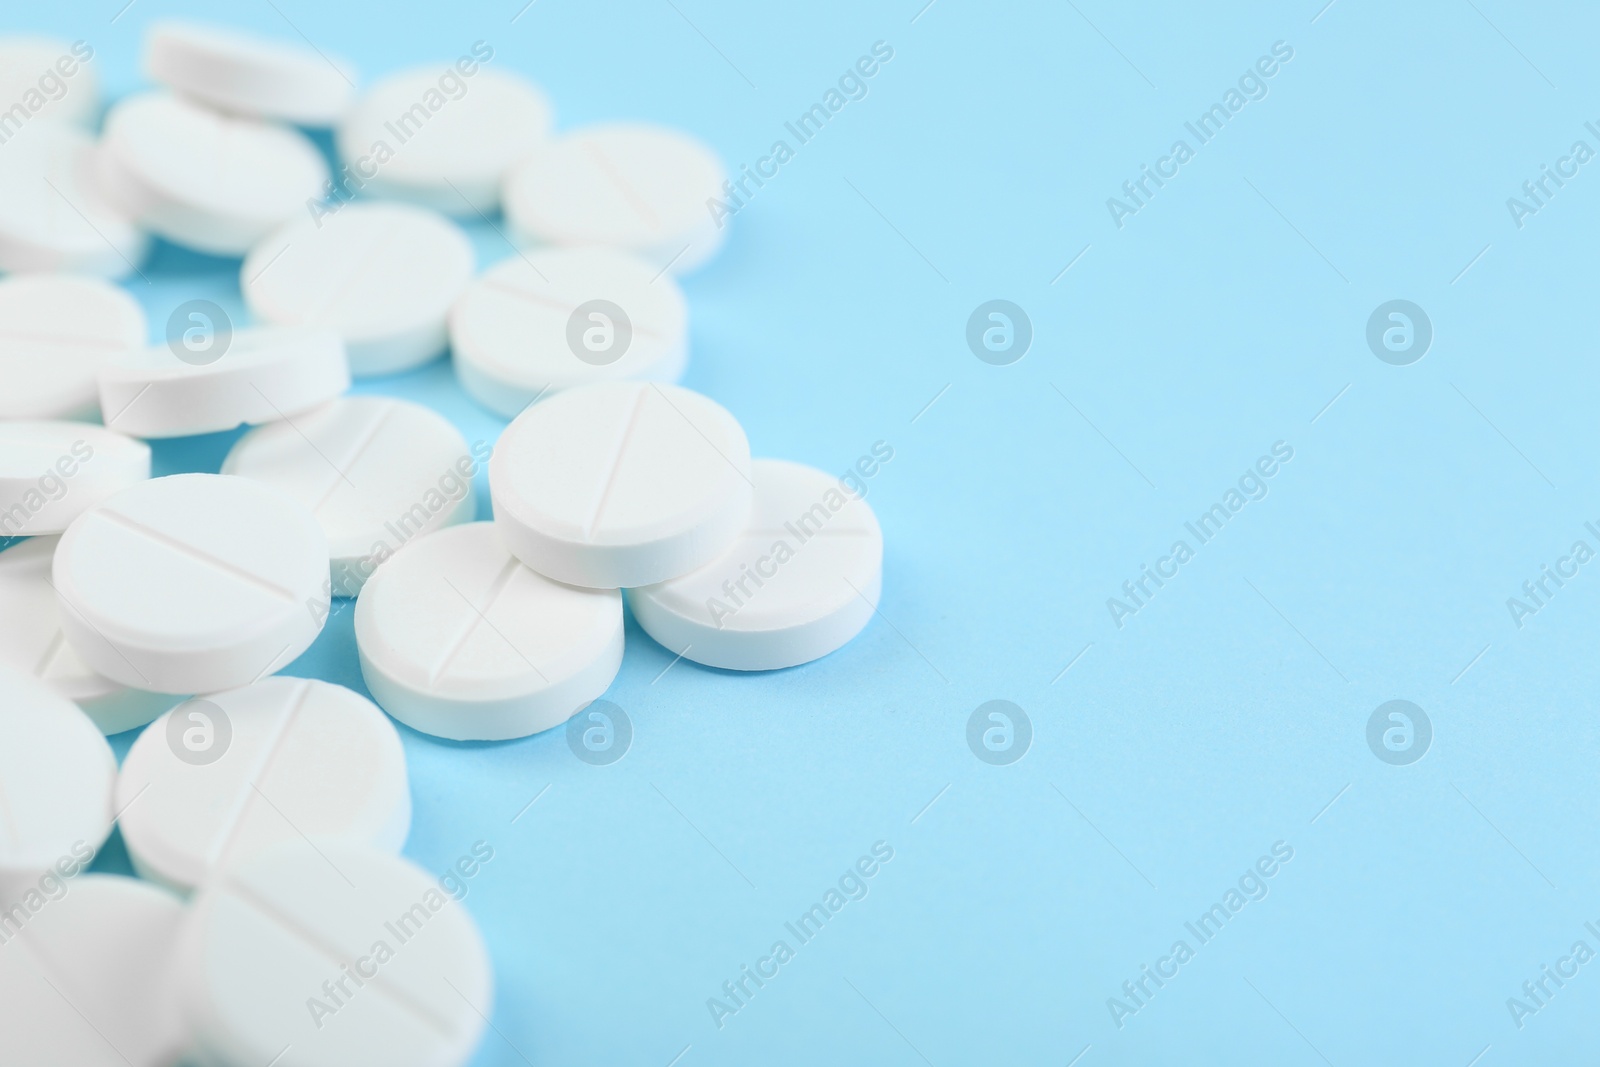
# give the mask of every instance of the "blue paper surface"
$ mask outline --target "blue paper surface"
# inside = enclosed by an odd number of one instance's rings
[[[353,59],[367,77],[493,45],[493,67],[527,73],[553,96],[560,128],[629,117],[680,126],[752,170],[721,257],[684,281],[693,320],[688,384],[739,417],[755,452],[842,472],[881,441],[894,450],[868,488],[887,541],[881,615],[843,651],[798,669],[749,676],[678,662],[630,623],[623,671],[607,695],[632,721],[631,749],[609,766],[578,760],[561,729],[509,744],[450,744],[402,729],[416,804],[408,857],[441,871],[482,840],[495,849],[465,898],[494,955],[498,995],[477,1064],[747,1064],[1554,1063],[1595,1057],[1600,996],[1600,929],[1595,642],[1600,630],[1600,562],[1577,563],[1576,542],[1600,552],[1593,241],[1600,212],[1600,143],[1591,6],[1506,3],[1329,4],[879,3],[736,4],[707,0],[403,4],[8,4],[6,23],[92,42],[113,95],[136,89],[141,28],[163,13],[202,17],[298,39]],[[153,336],[181,299],[206,296],[239,315],[237,264],[162,246],[128,287],[150,310]],[[492,440],[504,424],[466,398],[445,362],[355,388],[433,404],[474,440]],[[969,316],[992,299],[1024,309],[1032,342],[1017,362],[986,362],[968,344]],[[289,672],[363,689],[347,607]],[[157,445],[158,473],[215,469],[235,434]],[[513,254],[493,225],[472,223],[481,266]],[[817,103],[829,114],[803,142],[789,127]],[[893,53],[870,77],[849,75],[878,42]],[[973,713],[995,699],[1023,709],[1004,721]]]

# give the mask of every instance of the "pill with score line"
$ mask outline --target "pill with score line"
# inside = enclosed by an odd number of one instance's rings
[[[240,288],[251,311],[263,322],[284,326],[312,326],[335,330],[346,342],[351,370],[357,376],[391,374],[416,367],[443,354],[447,341],[447,317],[450,307],[472,276],[476,259],[471,244],[458,226],[438,213],[405,204],[374,202],[348,204],[326,218],[303,218],[278,229],[252,249],[240,268]]]
[[[220,866],[241,863],[283,841],[303,835],[351,837],[397,853],[410,830],[411,806],[404,754],[394,725],[372,702],[348,688],[319,680],[274,676],[242,688],[208,695],[178,705],[141,734],[125,757],[116,788],[122,833],[135,868],[144,877],[184,892],[197,888]]]
[[[738,535],[749,518],[753,488],[749,473],[749,446],[742,428],[730,413],[705,396],[677,386],[652,383],[610,382],[573,388],[531,406],[506,429],[489,464],[495,522],[512,553],[535,570],[565,583],[596,588],[634,587],[675,578],[710,561]]]
[[[98,176],[95,139],[81,130],[65,123],[37,123],[21,128],[5,142],[5,151],[0,154],[0,270],[18,273],[66,272],[115,279],[136,273],[149,248],[149,236],[135,224],[131,216],[108,198]]]
[[[146,443],[92,424],[51,420],[0,421],[0,535],[25,536],[59,533],[79,514],[102,499],[150,476],[151,452]]]
[[[355,597],[378,564],[411,540],[445,526],[472,520],[477,506],[472,478],[489,446],[471,447],[448,419],[429,408],[392,397],[348,396],[288,421],[257,427],[240,438],[225,457],[220,472],[261,481],[296,499],[315,515],[330,540],[332,593],[337,596]]]
[[[491,410],[510,419],[535,400],[564,388],[622,377],[676,383],[688,361],[688,306],[676,280],[631,253],[606,248],[540,249],[504,260],[473,281],[452,306],[450,319],[453,365],[463,390]]]
[[[707,202],[722,198],[726,172],[716,154],[695,139],[671,129],[639,123],[611,123],[580,128],[536,147],[506,178],[503,207],[516,236],[530,246],[605,246],[633,251],[660,269],[685,274],[708,262],[719,251],[727,232],[708,211]]]
[[[355,840],[296,838],[242,864],[224,869],[197,894],[178,949],[179,996],[199,1060],[228,1066],[341,1067],[364,1063],[396,1067],[461,1067],[479,1043],[495,998],[488,955],[474,920],[444,882],[403,859]]]
[[[64,633],[91,668],[125,685],[159,692],[206,693],[246,685],[288,664],[312,643],[327,618],[328,539],[306,508],[272,488],[244,478],[206,474],[185,474],[153,479],[123,490],[80,515],[62,536],[51,568]]]
[[[391,716],[424,733],[459,740],[505,740],[556,727],[607,690],[621,666],[624,644],[622,599],[617,591],[569,587],[530,570],[508,552],[495,523],[481,522],[451,527],[421,538],[379,567],[356,602],[354,626],[362,674],[375,699]]]
[[[493,55],[493,47],[482,41],[452,63],[413,67],[384,77],[363,93],[338,126],[336,144],[346,169],[345,181],[368,195],[398,198],[463,218],[475,219],[499,207],[503,179],[512,166],[547,139],[552,122],[552,107],[543,92],[520,74],[485,68],[480,61]]]
[[[136,879],[113,875],[81,873],[65,878],[44,877],[24,900],[0,904],[7,922],[0,924],[0,1003],[6,1004],[7,1024],[0,1042],[7,1063],[96,1067],[173,1067],[185,1049],[186,1029],[177,1007],[175,955],[185,918],[182,902],[170,892]]]
[[[354,94],[354,73],[349,63],[300,44],[188,21],[161,20],[148,27],[143,66],[153,79],[221,111],[312,126],[326,126],[337,120],[347,109]]]
[[[660,584],[628,590],[628,602],[643,630],[671,651],[701,664],[735,670],[769,670],[799,665],[831,653],[850,641],[872,618],[882,587],[882,531],[869,505],[836,477],[800,464],[762,458],[751,465],[756,497],[749,525],[716,559],[689,574]]]
[[[99,375],[104,367],[124,359],[145,344],[147,324],[143,308],[125,290],[99,279],[66,275],[23,275],[0,280],[0,382],[0,419],[91,419],[99,416]]]
[[[100,148],[98,174],[108,197],[142,226],[176,243],[215,255],[234,256],[243,254],[270,232],[305,210],[306,201],[320,199],[329,172],[314,143],[290,127],[219,113],[172,93],[153,91],[122,98],[107,114]]]

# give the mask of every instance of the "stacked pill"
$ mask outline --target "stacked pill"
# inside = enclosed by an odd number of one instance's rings
[[[673,656],[738,672],[794,667],[838,650],[869,623],[881,591],[882,535],[872,511],[847,481],[789,461],[753,458],[744,427],[715,400],[678,385],[689,364],[689,305],[676,278],[711,260],[725,235],[705,209],[727,180],[717,156],[690,136],[646,124],[606,123],[557,133],[548,98],[478,41],[456,58],[395,72],[362,89],[352,65],[308,46],[167,20],[148,31],[143,68],[153,84],[99,111],[92,47],[32,38],[0,39],[0,90],[20,95],[30,122],[0,149],[0,509],[0,633],[0,999],[22,1010],[0,1033],[0,1063],[458,1066],[473,1055],[493,1004],[493,978],[480,932],[446,885],[402,858],[413,807],[400,724],[436,738],[498,742],[556,728],[608,691],[624,662],[625,612]],[[179,305],[155,344],[142,307],[116,282],[138,273],[154,239],[237,260],[245,323],[198,297]],[[407,372],[448,354],[462,393],[508,423],[497,441],[469,443],[446,416],[365,380]],[[352,602],[356,657],[367,692],[279,673],[315,643],[339,601]],[[236,436],[217,468],[153,477],[151,441],[230,431]],[[513,245],[513,254],[481,271],[462,224],[480,219]],[[82,873],[117,824],[138,878]],[[119,770],[104,736],[141,729]],[[476,477],[486,470],[492,518],[481,522]],[[337,158],[329,160],[306,131],[330,128]]]

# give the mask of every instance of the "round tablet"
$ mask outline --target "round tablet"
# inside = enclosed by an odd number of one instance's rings
[[[528,80],[511,72],[485,69],[465,57],[457,64],[413,68],[387,76],[372,86],[355,104],[337,130],[337,146],[352,183],[368,194],[406,199],[454,215],[475,218],[498,207],[503,180],[511,167],[549,137],[553,110],[544,94]],[[462,64],[472,67],[473,73],[466,74]]]
[[[870,622],[881,591],[882,533],[870,506],[838,478],[801,464],[767,459],[752,463],[755,496],[749,525],[715,560],[680,578],[628,591],[628,599],[636,620],[651,637],[671,651],[699,663],[732,670],[770,670],[798,665],[824,656],[847,643]]]
[[[151,346],[105,367],[100,375],[100,406],[106,425],[122,432],[150,439],[218,432],[239,426],[287,419],[342,395],[351,383],[343,342],[333,331],[317,329],[254,328],[210,335],[201,347],[191,350],[180,339],[176,344]]]
[[[0,421],[0,535],[21,537],[62,532],[77,515],[104,498],[150,476],[150,448],[145,443],[92,424],[64,421]]]
[[[98,1067],[169,1067],[182,1055],[185,1035],[176,1000],[174,957],[184,922],[184,906],[173,894],[135,879],[111,875],[83,875],[68,881],[54,877],[25,898],[20,929],[0,926],[0,1001],[6,1004],[8,1021],[4,1040],[7,1063]],[[6,922],[16,922],[17,908],[13,905]]]
[[[197,100],[227,112],[312,126],[330,126],[347,108],[355,90],[349,64],[327,57],[313,48],[191,22],[163,20],[146,30],[145,70],[152,79]]]
[[[122,812],[121,827],[134,867],[143,876],[186,893],[201,884],[221,865],[242,863],[274,845],[304,836],[350,837],[398,853],[410,828],[411,805],[403,750],[393,723],[370,701],[347,688],[320,680],[273,676],[248,686],[181,703],[143,732],[126,755],[117,784],[116,805]]]
[[[559,725],[606,691],[620,667],[624,642],[621,596],[615,591],[572,588],[550,580],[522,565],[507,551],[493,523],[457,525],[421,539],[378,568],[357,601],[354,626],[363,677],[375,700],[393,717],[422,732],[457,740],[498,740],[524,736]]]
[[[395,373],[428,362],[442,353],[447,341],[446,319],[450,307],[472,276],[476,260],[470,243],[459,227],[436,213],[400,203],[355,203],[316,221],[304,219],[277,231],[250,252],[241,270],[241,289],[252,312],[263,321],[280,325],[307,325],[333,329],[345,339],[353,374],[368,375]]]
[[[217,255],[238,256],[296,215],[307,215],[307,201],[321,201],[329,175],[322,157],[311,140],[292,128],[222,114],[167,92],[147,92],[123,99],[108,112],[99,153],[100,176],[108,195],[143,226],[176,243]]]
[[[106,736],[148,724],[178,701],[176,696],[131,689],[92,670],[67,641],[60,625],[56,594],[51,582],[51,565],[58,538],[51,536],[27,539],[0,553],[0,618],[0,663],[38,678],[78,705]]]
[[[284,666],[306,649],[320,632],[329,605],[327,540],[313,516],[296,502],[268,486],[242,478],[205,474],[184,474],[143,481],[81,514],[59,541],[51,574],[61,607],[60,621],[68,639],[91,668],[131,687],[178,694],[211,692],[246,685]]]
[[[21,34],[0,36],[0,97],[11,107],[20,106],[28,112],[30,122],[52,120],[87,125],[91,123],[99,107],[98,79],[91,61],[94,53],[92,46],[81,40],[77,42]]]
[[[421,405],[387,396],[345,397],[296,419],[293,426],[281,423],[260,427],[241,437],[225,458],[220,472],[262,481],[293,497],[315,515],[330,541],[333,595],[354,597],[377,565],[410,540],[445,526],[472,520],[477,506],[472,480],[479,463],[459,431],[446,418]]]
[[[116,279],[132,272],[147,252],[148,239],[129,217],[105,196],[97,176],[94,139],[76,127],[61,123],[34,123],[6,141],[0,157],[0,270],[23,273],[72,272]]]
[[[517,234],[528,242],[561,245],[599,245],[632,250],[656,266],[684,274],[710,259],[720,247],[726,231],[715,223],[707,201],[723,198],[726,175],[719,158],[703,144],[676,131],[642,124],[607,124],[588,127],[549,141],[530,154],[507,178],[504,194],[505,213]]]
[[[196,896],[180,948],[181,1002],[192,1031],[195,1057],[205,1063],[283,1067],[347,1067],[352,1064],[381,1064],[385,1067],[458,1067],[470,1058],[493,1006],[493,980],[485,945],[468,912],[434,876],[400,858],[355,841],[298,841],[280,846],[243,865],[225,869]]]
[[[99,279],[50,275],[0,279],[0,403],[0,419],[90,418],[98,414],[98,376],[103,367],[129,354],[145,343],[146,319],[141,307],[126,291]]]
[[[491,410],[511,418],[543,393],[590,382],[622,378],[675,382],[686,368],[688,312],[683,294],[675,281],[633,254],[604,248],[546,249],[502,261],[470,284],[451,309],[450,330],[454,369],[465,391]]]
[[[635,587],[678,577],[716,558],[748,523],[752,494],[748,441],[733,415],[706,397],[674,385],[618,382],[576,387],[530,407],[506,428],[489,464],[495,520],[510,550],[528,566],[561,582],[595,588]]]
[[[84,713],[42,681],[9,667],[0,666],[0,843],[0,900],[12,900],[44,873],[63,863],[85,866],[110,833],[113,820],[112,794],[117,765],[109,744]]]

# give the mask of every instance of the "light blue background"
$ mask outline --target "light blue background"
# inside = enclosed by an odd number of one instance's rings
[[[559,731],[509,744],[456,746],[403,730],[417,809],[407,855],[438,871],[482,838],[496,849],[466,901],[492,946],[499,989],[478,1064],[745,1064],[1556,1063],[1599,1054],[1600,962],[1591,962],[1519,1031],[1505,1002],[1600,920],[1595,669],[1600,563],[1592,563],[1519,630],[1505,602],[1600,520],[1593,315],[1600,162],[1590,164],[1519,230],[1505,203],[1599,119],[1592,6],[1494,1],[1181,4],[904,2],[534,2],[374,6],[271,0],[183,4],[98,2],[8,7],[6,23],[90,40],[114,95],[135,88],[141,27],[160,13],[189,13],[310,40],[356,61],[367,77],[492,43],[495,68],[522,70],[550,91],[561,125],[639,117],[691,130],[734,164],[753,162],[878,39],[895,58],[736,218],[723,256],[684,283],[693,309],[690,385],[741,419],[755,451],[841,471],[880,439],[896,451],[869,491],[887,538],[882,616],[845,650],[802,669],[746,676],[677,663],[630,624],[626,662],[609,696],[633,717],[633,749],[609,768],[580,763]],[[705,1005],[879,839],[896,851],[869,887],[720,1031]],[[1281,39],[1295,57],[1139,214],[1117,229],[1104,203]],[[1106,1001],[1159,956],[1277,840],[1295,849],[1262,902],[1250,904],[1121,1030]],[[1295,458],[1121,630],[1105,604],[1280,439]],[[159,325],[182,298],[207,295],[237,310],[236,264],[163,248],[132,287]],[[1433,349],[1409,368],[1380,363],[1364,344],[1367,315],[1393,297],[1417,301],[1434,322]],[[964,346],[967,314],[997,296],[1027,308],[1036,339],[1021,363],[990,367]],[[968,714],[995,697],[1021,704],[1036,729],[1030,752],[1008,768],[980,763],[964,742]],[[1372,709],[1394,697],[1416,701],[1433,720],[1433,748],[1411,767],[1380,763],[1364,741]],[[499,432],[441,364],[357,389],[426,399],[477,440]],[[290,672],[361,686],[347,609]],[[158,447],[161,470],[214,470],[233,435]],[[511,254],[492,228],[474,225],[482,264]]]

